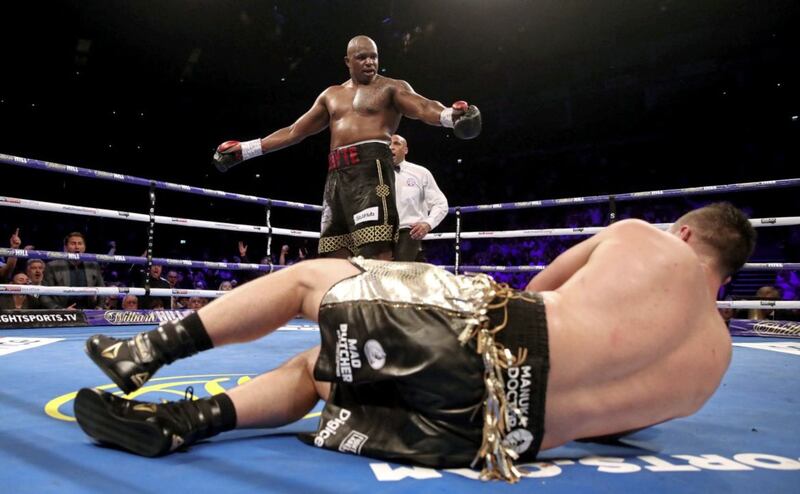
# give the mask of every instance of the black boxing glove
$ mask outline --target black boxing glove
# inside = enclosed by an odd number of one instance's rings
[[[259,156],[263,154],[261,147],[261,139],[255,139],[253,140],[244,142],[234,141],[227,141],[219,145],[213,157],[213,162],[218,171],[225,172],[234,166],[245,160]]]
[[[474,105],[469,105],[464,101],[456,101],[451,108],[444,109],[440,116],[440,122],[445,127],[453,128],[456,137],[467,140],[475,138],[480,134],[482,127],[482,121],[479,109]]]
[[[455,121],[453,130],[456,137],[466,140],[475,138],[481,133],[482,127],[482,123],[481,114],[478,108],[474,105],[470,105],[464,114]]]

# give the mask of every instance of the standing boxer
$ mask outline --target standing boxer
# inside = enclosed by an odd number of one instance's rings
[[[475,138],[481,131],[481,115],[477,108],[459,100],[450,108],[417,94],[407,82],[378,75],[378,51],[375,42],[366,36],[355,36],[348,44],[344,61],[349,70],[350,79],[341,84],[329,87],[319,95],[310,109],[291,125],[262,138],[244,142],[226,141],[218,147],[213,159],[219,171],[225,171],[242,161],[290,146],[329,127],[331,132],[328,172],[324,193],[319,250],[320,255],[344,258],[354,254],[372,258],[391,259],[398,225],[392,157],[389,143],[403,116],[420,120],[429,125],[453,128],[456,136],[463,139]]]

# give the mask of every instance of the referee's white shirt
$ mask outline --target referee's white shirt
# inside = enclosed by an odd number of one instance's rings
[[[448,200],[439,188],[430,171],[421,166],[404,160],[395,166],[396,199],[400,228],[410,228],[415,224],[421,222],[429,223],[431,230],[437,227],[448,213]]]

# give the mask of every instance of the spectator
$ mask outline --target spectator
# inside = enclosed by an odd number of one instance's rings
[[[722,307],[723,308],[718,308],[718,312],[727,326],[730,326],[730,320],[736,317],[736,310],[732,308],[728,308]],[[734,299],[731,295],[726,295],[723,300],[729,301]]]
[[[20,294],[18,295],[6,295],[0,296],[0,310],[29,309],[37,309],[42,308],[37,298],[28,295]],[[28,276],[24,273],[18,273],[13,276],[12,284],[21,285],[28,285],[29,281]]]
[[[149,274],[149,285],[151,289],[168,289],[172,288],[168,280],[161,277],[163,267],[158,264],[152,264]],[[164,297],[142,296],[139,300],[139,306],[143,309],[153,309],[153,303],[156,298],[161,299],[159,305],[163,308],[171,305],[170,297]],[[136,286],[144,287],[147,280],[142,266],[137,266],[132,267],[132,279],[135,280]]]
[[[424,167],[405,160],[408,150],[407,142],[402,136],[394,134],[391,138],[390,148],[392,153],[395,170],[395,181],[396,201],[399,218],[399,232],[393,255],[395,261],[412,261],[425,262],[426,258],[422,246],[422,240],[430,231],[441,223],[448,211],[448,200],[439,188],[431,172]]]
[[[84,262],[80,260],[68,260],[58,259],[48,263],[45,272],[42,284],[46,286],[95,287],[104,287],[105,283],[98,262]],[[50,309],[88,309],[101,308],[105,306],[104,298],[93,296],[89,297],[83,296],[79,297],[57,296],[41,296],[41,302],[44,307]],[[85,236],[79,232],[71,232],[64,238],[64,251],[73,254],[83,254],[86,249]]]
[[[28,259],[25,272],[29,279],[30,284],[35,285],[42,285],[44,275],[45,271],[45,264],[43,260],[39,259]]]
[[[286,266],[291,265],[309,258],[309,251],[306,243],[297,249],[295,257],[291,255],[291,248],[289,244],[284,244],[281,249],[278,260],[277,265]],[[267,259],[262,259],[262,264],[266,264]]]
[[[207,305],[208,301],[205,297],[193,296],[188,299],[187,309],[198,310],[206,305]]]
[[[763,286],[756,291],[756,299],[765,301],[772,300],[779,301],[781,297],[780,292],[775,286]],[[757,320],[774,319],[775,313],[773,309],[750,309],[748,312],[748,319]]]
[[[264,271],[252,270],[244,270],[240,272],[241,283],[245,283],[266,274]],[[253,262],[248,258],[248,245],[243,241],[239,241],[238,244],[239,257],[241,263],[249,264]],[[273,264],[272,260],[268,257],[265,257],[260,260],[259,264]]]
[[[0,257],[0,283],[3,283],[12,278],[17,262],[17,257],[7,257],[4,262]],[[19,228],[16,228],[15,232],[11,236],[9,245],[11,249],[18,249],[22,243],[19,234]]]
[[[221,282],[218,289],[220,291],[229,291],[233,289],[233,286],[231,281],[225,281]]]
[[[110,296],[105,298],[105,302],[103,308],[105,310],[116,310],[120,309],[120,302],[121,300],[119,296]],[[112,283],[106,286],[115,286],[119,287],[123,285],[117,282],[116,283]]]
[[[169,288],[173,289],[178,287],[179,277],[178,273],[174,270],[170,270],[167,274],[166,279],[169,285]]]
[[[139,309],[139,301],[137,296],[132,294],[126,294],[122,302],[122,309],[125,311],[131,311]]]

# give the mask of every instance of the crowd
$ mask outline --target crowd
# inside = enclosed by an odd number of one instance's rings
[[[0,259],[0,283],[25,285],[102,287],[106,286],[127,287],[144,287],[170,289],[187,289],[227,291],[266,273],[262,271],[231,270],[183,267],[167,267],[154,263],[147,274],[141,265],[101,263],[68,259],[58,259],[47,262],[40,259],[28,259],[23,263],[15,256]],[[184,297],[160,297],[126,294],[116,297],[6,295],[0,296],[0,310],[27,309],[111,309],[131,310],[146,309],[199,309],[208,303],[210,299],[198,296]],[[263,257],[255,261],[248,258],[248,246],[244,241],[238,241],[238,256],[232,256],[231,260],[236,263],[254,263],[280,265],[289,265],[311,257],[308,245],[304,242],[294,249],[287,244],[282,245],[280,252],[270,257]],[[63,240],[63,252],[73,254],[87,253],[87,240],[82,232],[71,232]],[[10,238],[9,247],[17,250],[23,245],[17,228]],[[109,241],[109,254],[115,254],[116,242]],[[23,250],[34,250],[35,246],[28,243]],[[227,258],[220,261],[226,264]]]
[[[25,263],[14,257],[0,259],[0,281],[6,283],[63,286],[98,286],[143,287],[147,278],[142,266],[121,264],[82,262],[61,259],[47,262],[37,259],[28,259]],[[500,266],[545,265],[585,237],[581,236],[549,236],[500,239],[461,239],[461,265]],[[128,310],[145,309],[199,309],[211,300],[203,297],[153,297],[128,295],[115,297],[0,296],[0,309],[76,309],[87,308]],[[152,265],[149,275],[149,287],[154,288],[229,290],[263,275],[265,271],[232,270]],[[290,241],[270,256],[255,256],[245,240],[231,246],[231,257],[219,260],[225,262],[288,265],[314,257],[316,246],[307,240]],[[608,214],[604,206],[596,206],[554,215],[537,213],[538,221],[527,225],[510,224],[505,229],[601,226],[606,223]],[[800,300],[800,271],[781,271],[776,274],[774,284],[764,287],[746,298],[770,300]],[[668,205],[653,205],[642,211],[620,207],[619,217],[637,216],[652,223],[668,222],[676,216],[677,206]],[[443,241],[425,242],[425,255],[429,263],[451,266],[454,262],[453,242]],[[787,311],[776,314],[772,311],[742,311],[720,310],[725,319],[736,318],[762,319],[767,318],[798,319],[798,311]],[[515,288],[523,288],[533,276],[531,272],[512,273],[500,271],[492,273],[497,281],[506,283]],[[86,253],[87,241],[81,232],[71,232],[64,240],[64,251],[70,253]],[[11,248],[35,249],[34,245],[23,244],[19,229],[15,229],[8,242]],[[111,240],[109,254],[115,254],[116,244]],[[733,298],[726,292],[721,292],[720,298]]]

